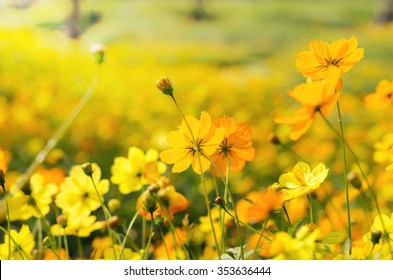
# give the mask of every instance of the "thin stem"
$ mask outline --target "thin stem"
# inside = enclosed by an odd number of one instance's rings
[[[7,195],[5,195],[4,199],[5,199],[7,220],[7,229],[10,234],[11,227],[10,218],[9,206],[8,203]],[[11,236],[12,235],[8,234],[9,240],[8,239],[9,243],[8,249],[9,255],[9,259],[11,256]],[[3,189],[5,190],[4,186]]]
[[[95,182],[93,178],[92,174],[87,175],[89,176],[92,182],[97,196],[103,210],[104,215],[105,217],[107,229],[109,233],[110,237],[112,241],[112,247],[115,259],[117,258],[115,246],[115,239],[111,228],[109,222],[109,218],[110,214],[109,211],[104,204]]]
[[[125,236],[121,245],[120,252],[117,258],[119,261],[121,257],[122,256],[125,245],[127,238],[128,237],[131,230],[140,212],[140,208],[135,214],[130,223],[127,229]]]
[[[147,222],[146,219],[142,219],[142,230],[141,243],[141,247],[144,248],[145,248],[146,244],[146,226]]]
[[[314,224],[314,214],[313,209],[311,196],[308,193],[307,196],[309,203],[309,207],[310,223],[313,224]]]
[[[148,255],[149,249],[151,242],[153,234],[154,234],[153,229],[153,222],[154,220],[153,213],[150,213],[151,217],[150,225],[150,229],[148,241],[147,245],[145,249],[144,259],[146,260],[148,259]]]
[[[31,176],[44,161],[48,155],[58,143],[62,138],[70,126],[80,113],[84,107],[88,102],[95,91],[99,81],[100,77],[100,70],[95,77],[78,103],[60,126],[46,144],[46,145],[36,156],[34,160],[30,165],[26,171],[19,177],[15,184],[18,188],[22,188],[27,182]]]
[[[376,193],[373,186],[369,181],[363,169],[357,156],[353,150],[347,142],[345,138],[344,139],[345,145],[352,156],[360,172],[366,183],[366,184],[374,203],[377,210],[378,215],[381,216],[381,212],[378,201]],[[335,128],[327,118],[321,113],[320,114],[321,116],[330,129],[337,135],[340,137],[340,132],[335,129]],[[385,232],[387,232],[387,228],[383,220],[381,220],[382,226]],[[393,253],[390,243],[389,246],[389,251],[390,249],[392,260],[393,258]]]
[[[165,237],[162,229],[161,224],[159,224],[159,228],[162,240],[167,256],[168,260],[170,260],[170,257],[168,249],[165,241]]]
[[[269,218],[264,221],[260,236],[259,237],[254,250],[254,258],[255,258],[258,252],[258,248],[260,243],[262,239],[262,237],[265,231],[267,224],[269,220]]]
[[[66,253],[66,258],[67,260],[71,259],[69,257],[69,248],[68,244],[67,235],[65,232],[63,236],[64,237],[64,241]]]
[[[352,240],[351,219],[350,207],[349,198],[349,191],[347,179],[347,166],[346,149],[344,133],[341,114],[340,106],[338,100],[336,104],[337,105],[338,119],[340,127],[340,135],[342,147],[343,160],[344,170],[344,184],[346,197],[347,217],[348,228],[349,248],[349,255],[353,254],[352,253]]]
[[[83,259],[83,250],[82,241],[80,237],[78,235],[76,239],[77,241],[78,252],[81,260]]]

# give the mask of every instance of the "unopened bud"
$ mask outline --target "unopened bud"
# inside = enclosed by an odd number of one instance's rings
[[[281,143],[280,139],[278,137],[275,133],[271,133],[269,136],[269,140],[271,144],[272,143],[274,145],[280,145]]]
[[[146,193],[143,199],[143,206],[144,210],[151,214],[155,212],[157,209],[157,205],[156,201],[153,196],[149,193]]]
[[[223,208],[225,207],[225,205],[223,197],[219,196],[215,199],[215,203],[218,207]]]
[[[120,224],[120,217],[118,216],[113,216],[108,219],[108,223],[107,223],[110,228],[114,228],[118,225]]]
[[[93,55],[95,60],[98,64],[100,64],[104,61],[105,57],[105,48],[103,44],[99,43],[96,43],[92,45],[91,44],[90,51]]]
[[[371,240],[374,245],[379,243],[380,239],[382,235],[382,232],[381,231],[377,229],[373,229],[371,232]]]
[[[148,188],[148,192],[153,195],[154,194],[156,194],[160,189],[160,187],[158,185],[154,184],[150,185]]]
[[[6,180],[5,179],[5,175],[3,169],[0,169],[0,184],[3,189],[4,193],[5,191],[5,184]]]
[[[82,164],[81,166],[84,172],[87,176],[91,177],[94,171],[93,170],[92,164],[89,162]]]
[[[347,179],[351,184],[354,188],[359,189],[357,190],[361,189],[362,185],[362,183],[357,173],[353,171],[349,173],[348,172]]]
[[[174,87],[173,86],[173,81],[169,79],[170,78],[163,76],[165,77],[162,77],[156,81],[156,84],[159,90],[161,90],[164,94],[172,96],[173,94]]]
[[[57,223],[58,224],[62,226],[62,227],[66,227],[68,219],[67,218],[64,214],[59,215],[56,219]]]
[[[121,201],[118,199],[110,199],[108,202],[108,207],[111,212],[113,212],[117,210],[121,207]]]
[[[157,198],[162,206],[166,208],[168,208],[170,203],[170,190],[166,188],[162,188],[164,189],[160,189],[157,193]]]

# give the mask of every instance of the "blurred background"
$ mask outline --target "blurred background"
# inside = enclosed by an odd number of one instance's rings
[[[344,92],[342,96],[342,107],[347,139],[369,171],[383,170],[389,162],[375,163],[372,159],[374,143],[391,130],[391,110],[369,111],[364,109],[364,95],[373,92],[380,79],[392,80],[393,66],[393,48],[392,1],[342,0],[116,0],[109,1],[82,0],[2,0],[0,7],[0,167],[9,171],[9,181],[24,171],[78,102],[97,72],[97,66],[89,52],[89,46],[98,41],[106,46],[106,61],[101,65],[102,78],[93,97],[46,160],[44,168],[59,167],[64,170],[87,161],[96,162],[101,166],[105,178],[110,178],[110,168],[116,156],[126,156],[128,148],[132,146],[162,150],[168,147],[165,136],[180,125],[181,119],[170,99],[159,92],[154,83],[163,74],[174,80],[176,97],[185,114],[199,117],[201,111],[208,111],[213,119],[226,115],[249,124],[253,130],[254,145],[257,150],[256,159],[246,165],[244,172],[232,176],[234,192],[245,193],[252,188],[265,187],[275,182],[283,171],[291,169],[298,159],[289,148],[313,166],[322,161],[333,170],[331,180],[342,173],[341,157],[336,156],[341,144],[319,117],[308,133],[295,143],[288,141],[290,128],[276,125],[273,120],[276,116],[289,115],[300,106],[286,94],[288,90],[305,80],[295,69],[296,52],[307,50],[310,42],[315,39],[331,42],[340,38],[357,37],[360,47],[365,48],[365,58],[344,76]],[[171,179],[182,192],[192,183],[198,184],[199,178],[190,170],[180,176],[172,174]],[[269,141],[274,132],[285,145],[275,146]],[[332,113],[331,120],[336,125],[336,114]]]

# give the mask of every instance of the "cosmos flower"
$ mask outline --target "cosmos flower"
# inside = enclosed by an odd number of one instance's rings
[[[171,149],[161,152],[160,157],[163,162],[169,164],[174,164],[171,172],[178,173],[184,171],[191,165],[195,173],[201,174],[210,168],[211,163],[209,159],[217,149],[224,139],[225,129],[221,128],[213,129],[210,115],[206,112],[202,112],[199,122],[195,117],[189,116],[185,117],[187,121],[183,120],[179,130],[170,132],[168,139]]]
[[[392,104],[393,98],[393,81],[385,80],[383,80],[378,83],[374,93],[371,93],[365,96],[365,106],[366,108],[375,109],[382,109],[386,108],[390,105]]]
[[[9,255],[9,240],[8,236],[4,238],[4,242],[0,246],[0,259],[3,260],[11,259],[12,260],[21,260],[32,259],[32,252],[34,248],[35,244],[34,237],[30,230],[28,225],[24,224],[20,229],[19,233],[18,231],[12,229],[10,232],[11,238],[11,255]]]
[[[299,52],[296,57],[296,67],[299,72],[303,74],[303,76],[316,80],[322,79],[325,77],[327,70],[330,65],[333,65],[340,69],[343,74],[349,71],[355,63],[359,62],[364,56],[364,49],[358,47],[358,40],[353,36],[347,40],[342,38],[331,43],[324,42],[320,40],[315,40],[311,42],[309,46],[310,50],[308,51]]]
[[[292,97],[304,106],[296,111],[290,116],[275,118],[275,122],[295,127],[290,131],[289,138],[294,141],[300,138],[305,133],[306,133],[311,126],[317,114],[320,113],[324,116],[328,116],[335,106],[339,96],[335,91],[336,86],[340,79],[341,71],[336,67],[328,67],[324,81],[313,81],[308,83],[304,83],[294,88],[289,94]]]
[[[220,127],[225,128],[225,137],[217,150],[211,157],[216,166],[220,171],[223,176],[227,175],[228,160],[229,162],[229,170],[232,172],[240,172],[243,168],[246,161],[252,161],[255,156],[255,150],[252,146],[252,132],[250,127],[246,124],[242,122],[235,122],[232,118],[224,116],[214,121],[212,126],[218,128]],[[219,176],[218,170],[212,167],[211,169],[214,175]]]
[[[111,168],[112,174],[111,180],[114,184],[118,184],[120,193],[125,194],[140,190],[143,185],[155,183],[166,170],[166,165],[158,160],[159,152],[151,148],[145,153],[140,149],[136,147],[130,147],[128,153],[128,157],[119,157],[115,158],[114,163]]]

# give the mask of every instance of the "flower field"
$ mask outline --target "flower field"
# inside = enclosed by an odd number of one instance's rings
[[[323,11],[320,4],[307,1],[242,1],[238,0],[189,2],[177,0],[167,1],[80,1],[78,38],[71,38],[67,32],[72,1],[9,1],[14,4],[0,3],[0,186],[0,260],[7,260],[129,260],[261,260],[391,260],[393,255],[393,133],[391,122],[393,101],[392,24],[372,21],[379,7],[370,1],[321,1],[332,9]]]

